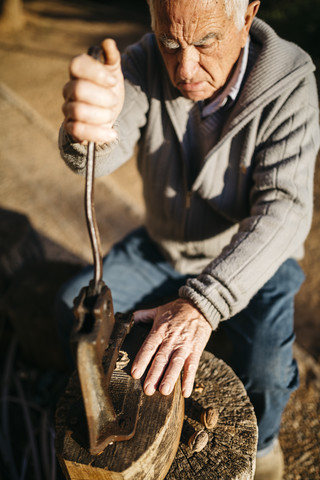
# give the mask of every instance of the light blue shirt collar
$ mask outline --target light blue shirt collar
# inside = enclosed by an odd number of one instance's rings
[[[250,38],[249,40],[249,36],[244,48],[243,48],[241,52],[235,69],[230,79],[221,92],[218,96],[208,104],[202,107],[201,117],[204,118],[211,115],[224,106],[225,106],[229,99],[229,104],[232,104],[235,100],[239,92],[244,75],[247,67],[249,50]]]

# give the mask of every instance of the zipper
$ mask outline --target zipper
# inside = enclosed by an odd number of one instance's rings
[[[192,197],[193,193],[192,191],[187,189],[186,192],[185,203],[184,222],[184,238],[186,242],[188,242],[189,236],[189,228],[190,210]]]
[[[186,193],[186,204],[185,204],[187,211],[190,208],[191,204],[191,200],[193,193],[192,191],[188,190]]]

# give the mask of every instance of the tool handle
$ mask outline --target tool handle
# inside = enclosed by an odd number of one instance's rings
[[[106,60],[106,56],[104,51],[100,45],[94,45],[88,48],[88,55],[99,61],[103,62],[104,64]]]
[[[96,219],[94,204],[94,184],[95,162],[95,157],[96,147],[95,142],[88,142],[86,174],[85,201],[85,208],[86,218],[93,256],[94,265],[93,294],[99,294],[101,289],[103,265],[102,259],[100,238]],[[99,45],[94,45],[88,49],[88,54],[97,60],[104,61],[105,59],[105,55],[103,50]]]

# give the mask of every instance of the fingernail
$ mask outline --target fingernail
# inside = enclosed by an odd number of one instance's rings
[[[149,396],[153,395],[155,393],[155,389],[154,388],[151,384],[147,384],[146,386],[145,384],[144,390],[145,394]]]
[[[138,379],[141,377],[141,371],[137,368],[136,367],[132,369],[131,374],[133,378]]]
[[[170,391],[170,385],[167,383],[163,383],[160,387],[160,392],[164,395],[168,395]]]
[[[182,390],[182,394],[184,398],[186,398],[190,397],[191,393],[192,393],[192,389],[188,388],[183,388]]]

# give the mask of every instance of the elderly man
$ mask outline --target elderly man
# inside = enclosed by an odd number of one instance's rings
[[[191,393],[198,362],[211,334],[219,327],[233,343],[230,364],[244,383],[255,409],[259,427],[259,436],[256,479],[282,479],[283,462],[278,437],[282,412],[291,393],[298,385],[297,366],[292,357],[294,296],[303,281],[303,274],[297,262],[303,255],[303,244],[311,225],[313,170],[319,143],[318,102],[312,63],[308,55],[296,46],[279,38],[269,26],[255,18],[260,2],[244,0],[149,0],[153,31],[127,50],[121,59],[115,43],[109,39],[103,42],[107,62],[104,66],[86,55],[75,58],[70,65],[70,80],[64,87],[64,123],[60,132],[61,153],[67,164],[78,173],[84,173],[87,140],[97,142],[97,175],[109,174],[131,157],[138,141],[138,168],[143,180],[147,227],[136,230],[113,248],[104,260],[104,280],[111,289],[116,311],[135,310],[134,321],[153,321],[152,329],[133,364],[132,375],[138,379],[150,366],[144,385],[145,394],[150,395],[158,388],[163,395],[169,394],[183,368],[183,394],[187,398]],[[64,288],[58,305],[61,328],[69,329],[72,300],[93,275],[88,268]],[[152,304],[154,308],[140,309]]]

